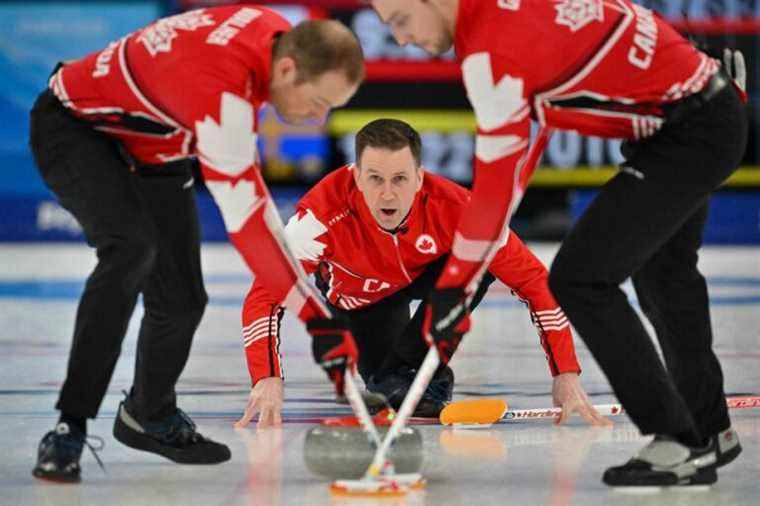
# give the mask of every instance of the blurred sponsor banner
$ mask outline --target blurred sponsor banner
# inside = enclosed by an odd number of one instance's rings
[[[263,3],[276,9],[294,24],[308,18],[338,18],[357,33],[367,58],[367,80],[347,107],[333,113],[326,125],[289,126],[282,123],[271,109],[262,112],[259,145],[266,176],[285,215],[290,202],[326,173],[354,159],[353,136],[365,123],[382,116],[407,120],[421,132],[424,146],[423,161],[426,167],[464,184],[471,183],[474,121],[452,53],[434,59],[413,46],[400,47],[367,4],[356,0],[303,0],[299,2],[274,0]],[[57,1],[0,1],[0,160],[4,177],[0,178],[0,240],[36,240],[80,238],[77,223],[54,202],[37,175],[28,148],[28,111],[57,61],[82,56],[170,11],[240,2],[224,0],[94,0],[77,2]],[[760,187],[760,144],[757,140],[760,123],[758,83],[760,0],[643,0],[639,2],[658,11],[679,28],[716,48],[728,46],[741,48],[750,63],[749,82],[751,128],[745,167],[729,180],[729,186]],[[619,141],[582,137],[572,132],[557,132],[552,138],[532,185],[554,188],[591,187],[601,185],[615,173],[614,166],[620,162]],[[225,235],[210,199],[202,190],[199,195],[205,239],[223,239]],[[299,185],[295,190],[282,190],[282,185]]]
[[[364,125],[372,120],[385,117],[396,118],[407,122],[420,132],[423,146],[422,156],[424,168],[464,184],[470,184],[472,180],[472,158],[474,151],[475,118],[470,110],[446,110],[424,109],[419,110],[381,109],[362,110],[346,109],[334,112],[328,123],[328,132],[336,138],[337,165],[355,162],[354,135]],[[554,132],[545,151],[541,167],[531,181],[532,186],[569,187],[600,186],[618,171],[614,167],[621,162],[620,140],[580,136],[576,132]],[[728,182],[729,186],[760,186],[760,170],[756,167],[746,167],[734,174]],[[538,128],[535,122],[532,126],[534,135]]]
[[[57,62],[82,56],[100,49],[112,41],[146,24],[160,14],[159,3],[155,1],[29,2],[0,2],[0,164],[3,168],[3,176],[0,180],[0,194],[41,193],[46,190],[36,172],[28,146],[29,112],[36,97],[46,86],[48,77]]]
[[[275,7],[279,6],[290,7],[294,4],[313,13],[340,20],[353,29],[361,41],[367,60],[367,77],[369,81],[408,82],[458,80],[461,75],[451,52],[440,58],[431,57],[422,50],[412,45],[401,47],[395,43],[389,30],[363,0],[302,0],[298,2],[291,0],[270,0],[262,3]],[[657,11],[680,31],[696,35],[710,35],[732,37],[739,35],[752,35],[760,32],[760,0],[635,0],[640,4]],[[180,10],[241,2],[229,0],[172,0],[173,9]]]
[[[0,241],[37,241],[82,240],[81,229],[75,219],[59,205],[47,189],[38,174],[28,147],[29,112],[36,97],[46,86],[48,77],[57,62],[80,57],[103,48],[110,42],[149,23],[164,13],[164,5],[157,1],[123,1],[62,2],[0,2],[0,160],[3,175],[0,179]],[[278,120],[273,110],[265,108],[260,118],[259,150],[265,165],[265,174],[269,181],[308,184],[321,177],[326,170],[325,161],[330,159],[330,144],[323,125],[289,126]],[[203,189],[198,197],[205,239],[226,240],[226,233],[215,205]],[[300,188],[272,191],[282,212],[289,216],[293,204],[304,190]],[[276,7],[292,24],[317,14],[314,10],[297,5]]]
[[[38,195],[10,195],[0,196],[0,242],[79,241],[85,240],[81,228],[75,218],[67,211],[61,207],[54,197],[40,194]],[[227,241],[227,233],[216,205],[207,191],[197,193],[197,200],[203,241]],[[294,213],[295,205],[306,189],[297,188],[274,188],[272,192],[275,203],[282,217],[286,220]]]

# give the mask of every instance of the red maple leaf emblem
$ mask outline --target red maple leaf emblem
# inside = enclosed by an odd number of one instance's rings
[[[437,251],[437,247],[434,239],[430,236],[426,234],[422,234],[416,239],[415,246],[418,251],[424,254],[435,254]]]

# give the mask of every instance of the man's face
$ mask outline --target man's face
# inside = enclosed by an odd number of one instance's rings
[[[300,125],[309,122],[323,123],[331,109],[345,105],[358,89],[358,83],[350,83],[342,71],[330,71],[326,72],[314,80],[299,82],[294,61],[287,56],[273,62],[272,76],[270,86],[270,102],[278,114],[286,123]]]
[[[423,171],[417,164],[408,146],[395,151],[367,146],[363,151],[354,171],[354,175],[357,186],[362,193],[368,208],[378,224],[383,229],[392,230],[399,226],[408,213],[413,203],[417,191],[422,187]]]
[[[445,53],[450,49],[453,43],[453,37],[445,16],[445,12],[450,16],[454,15],[451,11],[451,5],[442,5],[436,0],[372,0],[371,4],[382,21],[388,25],[395,39],[399,45],[414,44],[431,54],[438,55]]]

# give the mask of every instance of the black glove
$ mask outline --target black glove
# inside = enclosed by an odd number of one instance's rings
[[[470,330],[470,315],[465,292],[460,288],[434,289],[427,301],[423,326],[423,337],[430,346],[436,345],[441,361],[445,364],[449,362],[465,333]]]
[[[312,336],[312,351],[314,359],[326,372],[330,380],[334,383],[337,395],[342,397],[344,388],[346,368],[354,365],[358,359],[358,350],[353,337],[345,321],[338,318],[316,318],[307,322],[307,330]]]

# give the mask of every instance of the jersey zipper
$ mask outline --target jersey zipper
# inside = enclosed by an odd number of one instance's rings
[[[393,241],[395,246],[397,258],[401,269],[408,282],[413,282],[409,275],[403,263],[403,262],[399,247],[398,238],[396,234],[392,234]]]

